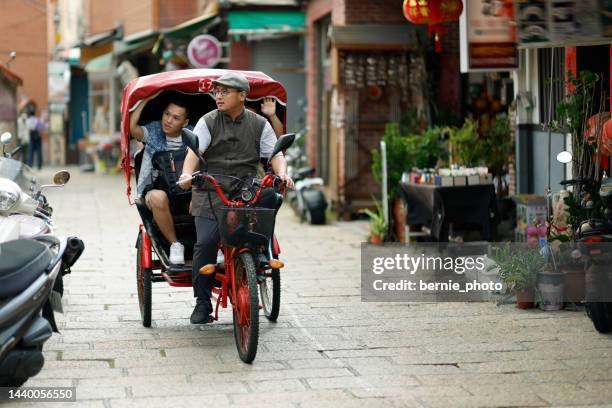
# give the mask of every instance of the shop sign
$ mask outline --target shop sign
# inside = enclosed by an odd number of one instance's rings
[[[467,72],[474,70],[509,70],[518,68],[518,54],[516,40],[516,30],[514,26],[514,9],[512,2],[504,1],[476,0],[465,0],[465,9],[460,22],[461,52],[461,72]]]
[[[48,63],[48,102],[67,103],[70,99],[70,66],[68,63],[60,61],[52,61]]]
[[[518,45],[523,48],[537,47],[575,46],[609,42],[612,37],[612,1],[606,0],[601,3],[597,0],[517,0],[516,7],[516,20],[518,32]]]
[[[210,68],[216,66],[221,59],[222,49],[220,42],[213,36],[206,34],[195,36],[189,43],[187,51],[188,58],[192,66],[199,68]]]

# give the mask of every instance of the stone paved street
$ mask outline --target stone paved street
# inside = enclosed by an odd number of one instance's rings
[[[481,406],[612,406],[612,337],[597,334],[584,312],[519,311],[512,305],[496,306],[491,303],[361,303],[360,298],[360,243],[366,235],[366,222],[341,223],[318,227],[300,225],[288,206],[281,211],[277,229],[286,266],[282,273],[283,286],[281,313],[276,325],[262,318],[259,351],[253,365],[242,364],[236,352],[229,309],[220,311],[220,323],[199,327],[188,324],[193,301],[191,288],[174,288],[162,283],[153,285],[153,323],[150,329],[141,326],[135,283],[135,242],[139,220],[135,208],[128,206],[122,176],[98,176],[72,168],[73,178],[63,191],[48,191],[61,234],[78,234],[86,243],[86,252],[66,280],[65,314],[59,317],[62,335],[54,335],[45,347],[46,366],[27,386],[76,386],[78,402],[72,406],[117,408],[124,407],[185,407],[212,404],[216,406],[343,407],[385,406],[430,407]]]

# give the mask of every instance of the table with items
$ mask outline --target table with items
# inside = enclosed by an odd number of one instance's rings
[[[439,186],[428,184],[423,184],[400,182],[399,185],[402,199],[406,205],[406,226],[423,226],[429,229],[431,238],[441,242],[448,242],[450,226],[476,226],[480,227],[483,239],[490,241],[495,239],[498,216],[497,203],[494,186],[490,184],[455,186]]]

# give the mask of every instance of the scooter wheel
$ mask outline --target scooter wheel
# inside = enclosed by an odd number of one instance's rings
[[[311,210],[307,209],[305,212],[306,220],[309,224],[314,225],[321,225],[325,224],[325,210],[323,209],[318,208]]]
[[[585,306],[587,314],[592,321],[596,330],[601,333],[609,333],[612,329],[612,303],[608,302],[587,302]]]

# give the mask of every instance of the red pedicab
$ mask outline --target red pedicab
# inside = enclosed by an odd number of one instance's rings
[[[259,311],[258,287],[265,316],[272,321],[277,320],[280,303],[280,269],[284,265],[278,259],[280,248],[273,231],[276,211],[282,202],[284,187],[268,166],[264,179],[245,180],[240,197],[226,198],[212,174],[196,172],[194,182],[211,182],[224,204],[218,220],[221,239],[219,247],[223,252],[225,261],[214,265],[205,265],[199,272],[203,274],[216,273],[212,300],[216,302],[214,319],[218,320],[219,306],[227,307],[229,298],[233,311],[234,334],[240,359],[248,363],[255,358],[258,343]],[[142,113],[139,124],[159,119],[165,106],[164,101],[166,92],[180,92],[189,103],[192,125],[204,114],[216,108],[212,90],[212,81],[227,72],[219,69],[196,69],[161,73],[138,78],[130,82],[124,89],[121,106],[122,122],[121,151],[129,201],[132,205],[130,178],[133,170],[137,180],[142,156],[142,149],[132,157],[130,152],[129,115],[141,100],[163,90],[160,95],[149,102]],[[185,248],[185,265],[171,265],[168,254],[170,243],[164,238],[154,221],[150,210],[137,200],[136,206],[141,218],[137,242],[137,287],[142,322],[145,327],[151,326],[152,283],[165,281],[172,286],[185,287],[192,286],[191,262],[196,238],[194,220],[185,206],[171,207],[177,236]],[[256,104],[262,97],[273,96],[277,102],[277,116],[285,123],[286,93],[282,85],[260,72],[241,71],[250,82],[250,90],[247,96],[247,104]],[[257,205],[264,189],[274,189],[274,208],[261,208]],[[193,149],[197,147],[197,140],[191,132],[183,130],[183,141]],[[279,138],[275,151],[287,148],[293,142],[293,135]],[[175,178],[181,173],[182,163],[178,163]]]

